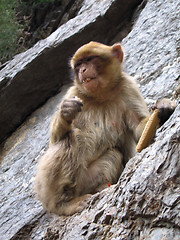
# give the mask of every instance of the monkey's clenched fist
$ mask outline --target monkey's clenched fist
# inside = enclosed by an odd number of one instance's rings
[[[66,99],[62,102],[61,109],[61,117],[62,117],[69,123],[71,123],[74,118],[76,117],[77,113],[79,113],[82,109],[83,104],[81,100],[76,97],[68,99]]]

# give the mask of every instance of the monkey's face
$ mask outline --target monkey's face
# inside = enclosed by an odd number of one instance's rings
[[[77,80],[82,86],[83,88],[89,92],[96,92],[98,89],[103,88],[103,83],[101,75],[102,74],[102,70],[103,63],[99,56],[95,56],[91,55],[77,61],[74,67],[75,67],[75,72]]]
[[[122,51],[120,45],[114,45],[110,47],[103,44],[98,43],[94,42],[90,42],[90,43],[83,46],[76,52],[71,61],[71,65],[75,73],[76,78],[75,79],[77,86],[81,88],[81,90],[90,95],[97,95],[100,93],[106,92],[110,89],[114,87],[114,85],[118,80],[121,73]]]

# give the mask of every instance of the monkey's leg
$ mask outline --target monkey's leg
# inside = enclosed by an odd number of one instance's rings
[[[87,200],[89,199],[88,195],[79,196],[77,192],[77,188],[82,187],[82,188],[86,187],[82,181],[82,186],[77,185],[78,169],[76,165],[76,161],[73,161],[70,154],[67,153],[66,147],[61,141],[61,144],[53,145],[51,146],[40,160],[38,166],[35,182],[35,191],[37,196],[42,203],[45,209],[50,212],[60,215],[71,215],[76,212],[80,212],[87,204]]]
[[[110,149],[112,150],[109,150],[95,161],[91,163],[87,170],[88,171],[83,171],[83,169],[81,169],[80,178],[82,180],[77,181],[77,195],[81,196],[76,198],[68,202],[64,203],[60,206],[58,214],[71,215],[76,212],[82,211],[82,210],[86,205],[87,207],[87,202],[89,198],[89,194],[87,193],[95,193],[102,190],[107,187],[108,187],[108,181],[111,185],[112,184],[116,183],[118,179],[124,168],[123,165],[122,159],[122,155],[119,151],[115,149]]]
[[[92,162],[88,168],[88,170],[85,181],[87,186],[84,187],[83,193],[94,193],[103,189],[106,187],[108,187],[108,183],[112,184],[116,183],[118,179],[124,168],[123,165],[122,159],[122,155],[119,151],[115,149],[110,149],[112,150],[109,150],[103,155],[99,158],[93,162]]]

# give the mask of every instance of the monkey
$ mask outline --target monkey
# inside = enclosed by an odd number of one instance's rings
[[[47,210],[58,215],[71,215],[82,210],[87,204],[90,195],[102,190],[110,184],[117,183],[127,161],[135,155],[135,149],[138,138],[139,139],[150,114],[147,106],[135,80],[124,72],[122,68],[123,56],[124,54],[120,43],[116,43],[111,46],[96,42],[89,42],[78,49],[73,56],[70,63],[74,74],[74,82],[65,95],[56,114],[53,119],[50,128],[50,141],[48,150],[40,160],[37,169],[35,184],[35,188],[37,196]],[[162,107],[159,102],[159,107]]]

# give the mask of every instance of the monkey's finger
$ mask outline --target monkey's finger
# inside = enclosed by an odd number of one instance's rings
[[[75,117],[75,113],[73,112],[68,111],[64,110],[61,111],[61,116],[67,121],[72,121]]]
[[[76,100],[75,102],[80,106],[82,107],[83,105],[82,101]]]
[[[75,97],[73,100],[75,102],[76,102],[81,106],[83,106],[83,101],[79,98],[76,96]]]
[[[61,108],[61,112],[66,113],[67,111],[67,114],[72,115],[82,111],[82,105],[78,104],[79,103],[75,103],[69,102],[71,103],[64,103]]]
[[[70,121],[68,120],[72,120],[76,117],[77,113],[82,111],[82,106],[78,104],[70,102],[70,105],[69,102],[66,106],[66,103],[62,106],[61,111],[62,118],[63,116],[66,120]]]
[[[158,128],[160,121],[159,116],[158,118],[159,110],[157,109],[156,108],[149,118],[148,122],[146,124],[142,134],[136,147],[136,151],[139,152],[140,152],[150,144],[155,135],[156,131],[157,127]]]
[[[83,102],[80,100],[73,98],[69,99],[64,100],[63,105],[68,107],[69,106],[78,105],[83,106]]]
[[[82,102],[82,101],[79,97],[75,96],[74,97],[75,99],[81,102]]]

